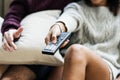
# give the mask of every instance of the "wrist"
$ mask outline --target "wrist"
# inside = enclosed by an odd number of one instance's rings
[[[59,21],[54,24],[57,25],[58,25],[61,30],[61,32],[66,32],[67,30],[66,26],[65,26],[64,22]]]
[[[64,32],[63,31],[60,26],[59,24],[55,23],[56,24],[52,25],[50,29],[55,28],[53,27],[58,27],[60,31],[60,32]]]
[[[64,23],[60,21],[58,22],[57,22],[53,25],[52,25],[50,29],[52,29],[54,27],[58,27],[60,30],[60,32],[67,32],[67,29]]]

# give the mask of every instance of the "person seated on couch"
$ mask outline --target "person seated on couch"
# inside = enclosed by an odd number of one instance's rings
[[[68,31],[69,32],[73,32],[73,36],[71,38],[69,43],[68,43],[68,39],[62,46],[65,46],[66,44],[74,43],[77,41],[78,44],[76,44],[70,45],[65,53],[65,60],[63,72],[63,76],[62,80],[120,80],[120,5],[119,0],[82,0],[76,3],[72,3],[68,5],[65,8],[63,12],[54,25],[54,26],[51,27],[45,39],[46,44],[51,40],[54,42],[52,43],[56,43],[57,39],[56,39],[59,35],[61,31],[64,32]]]
[[[23,27],[21,27],[20,23],[23,18],[28,15],[35,12],[45,10],[49,10],[58,9],[62,10],[64,7],[65,6],[69,3],[74,1],[78,1],[76,0],[13,0],[9,8],[9,10],[7,14],[5,15],[3,24],[2,25],[1,31],[3,36],[3,43],[2,48],[3,46],[4,50],[9,51],[13,51],[17,49],[16,45],[14,44],[14,40],[15,42],[19,37],[20,39],[20,35],[23,30]],[[17,79],[22,80],[35,80],[37,78],[38,80],[42,79],[43,80],[46,80],[42,78],[44,77],[47,78],[43,75],[46,74],[47,76],[47,72],[52,69],[47,66],[41,65],[13,65],[8,68],[8,69],[2,77],[2,79],[0,80],[19,80]],[[57,78],[52,77],[52,79],[50,80],[54,80]],[[58,75],[56,73],[54,74]],[[59,78],[57,76],[55,77]]]

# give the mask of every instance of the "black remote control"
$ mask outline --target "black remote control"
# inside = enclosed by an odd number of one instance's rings
[[[64,44],[65,40],[67,40],[71,33],[69,32],[63,32],[60,34],[61,35],[57,37],[57,42],[55,44],[51,42],[49,42],[47,46],[42,50],[42,53],[45,54],[54,55],[56,51],[57,51],[62,44],[63,42]]]

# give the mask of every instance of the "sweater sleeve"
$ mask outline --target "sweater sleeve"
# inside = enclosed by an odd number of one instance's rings
[[[4,22],[3,22],[1,30],[2,34],[6,31],[10,29],[11,28],[18,29],[16,28],[20,27],[20,22],[23,18],[24,17],[26,16],[27,12],[28,8],[27,10],[28,6],[27,3],[28,5],[27,0],[13,0],[13,1],[10,5],[8,13],[6,14],[4,18]]]
[[[59,21],[64,23],[66,27],[68,32],[72,32],[78,30],[80,27],[81,26],[83,25],[83,20],[82,16],[83,14],[82,9],[79,4],[75,3],[71,3],[67,5],[64,9],[63,15],[62,13],[61,15],[58,19],[57,22],[59,22]]]

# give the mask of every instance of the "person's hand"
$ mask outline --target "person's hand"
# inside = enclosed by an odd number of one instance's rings
[[[21,34],[21,33],[23,30],[23,28],[21,27],[16,30],[17,29],[11,29],[5,32],[3,37],[3,41],[2,48],[3,46],[4,50],[9,51],[13,51],[17,49],[16,44],[15,46],[14,40],[15,38],[19,38]]]
[[[63,23],[58,23],[60,24],[56,23],[58,24],[54,24],[50,29],[45,39],[45,43],[48,44],[51,40],[54,44],[55,43],[57,42],[57,38],[60,34],[61,32],[65,32],[66,30],[66,29]],[[69,41],[70,40],[66,40],[62,45],[61,47],[64,47]]]

